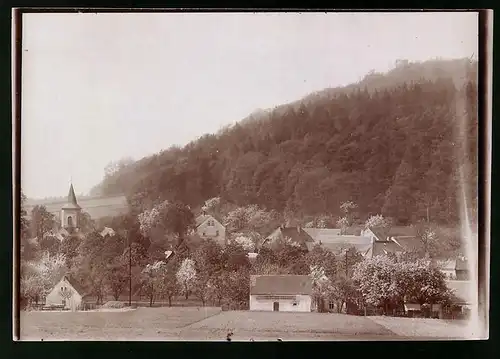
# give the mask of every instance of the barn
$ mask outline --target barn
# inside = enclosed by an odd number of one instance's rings
[[[276,311],[299,312],[311,312],[312,298],[312,281],[310,277],[306,275],[252,275],[250,279],[250,310],[255,311]]]

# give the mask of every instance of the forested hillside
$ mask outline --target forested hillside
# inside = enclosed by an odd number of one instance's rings
[[[267,111],[259,111],[233,126],[195,140],[182,148],[172,148],[134,163],[126,163],[116,171],[107,174],[102,183],[96,187],[102,195],[127,194],[132,211],[139,211],[161,200],[179,200],[195,208],[213,196],[220,196],[222,200],[239,205],[255,204],[300,218],[322,214],[338,215],[340,202],[351,200],[358,205],[358,215],[362,221],[370,214],[381,213],[403,224],[427,217],[436,222],[453,223],[458,220],[458,199],[461,167],[471,199],[477,200],[477,64],[466,60],[444,61],[434,60],[416,64],[401,62],[387,74],[370,73],[360,82],[344,88],[327,89],[310,95],[302,100]]]

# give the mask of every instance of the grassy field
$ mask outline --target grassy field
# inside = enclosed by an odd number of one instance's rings
[[[232,311],[223,312],[218,308],[167,308],[139,308],[135,310],[110,312],[21,312],[21,340],[128,340],[153,340],[168,341],[185,340],[189,341],[210,340],[224,340],[228,331],[233,331],[233,341],[264,340],[276,341],[279,337],[285,340],[376,340],[439,339],[467,337],[463,324],[458,322],[449,323],[444,321],[401,318],[361,317],[338,314]]]
[[[419,318],[407,318],[385,317],[379,316],[377,317],[370,317],[371,320],[389,329],[397,335],[409,337],[418,337],[425,336],[434,337],[457,338],[464,337],[469,338],[474,336],[474,334],[467,325],[469,323],[464,320],[442,320]]]
[[[85,212],[89,213],[93,219],[98,219],[104,217],[122,214],[128,210],[128,204],[125,196],[98,197],[90,198],[78,198],[78,195],[77,198],[79,204]],[[66,197],[53,200],[30,200],[26,205],[26,209],[29,217],[31,215],[31,211],[34,206],[38,204],[46,207],[48,211],[58,216],[63,205],[66,204]]]

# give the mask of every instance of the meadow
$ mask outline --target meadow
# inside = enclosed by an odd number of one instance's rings
[[[119,215],[127,212],[128,208],[127,201],[125,196],[110,196],[108,197],[93,197],[81,198],[77,197],[78,202],[82,209],[90,215],[92,219],[96,220],[105,217]],[[51,200],[31,200],[27,201],[26,206],[28,217],[31,215],[32,208],[36,205],[44,205],[49,213],[53,213],[58,218],[62,206],[66,204],[67,199],[63,198]]]
[[[323,341],[348,340],[403,340],[456,339],[468,337],[464,323],[458,321],[450,322],[439,320],[423,319],[373,317],[362,317],[338,314],[235,311],[223,311],[219,308],[207,307],[175,307],[145,308],[141,307],[131,310],[75,312],[22,312],[20,322],[22,340],[38,341],[79,340],[118,340],[193,341],[207,340],[224,341],[228,332],[233,332],[233,341],[248,341],[252,339],[256,341],[274,341],[281,337],[284,341],[319,340]]]

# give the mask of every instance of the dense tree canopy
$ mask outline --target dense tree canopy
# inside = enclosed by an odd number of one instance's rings
[[[458,220],[456,196],[458,188],[460,171],[464,174],[470,198],[477,202],[477,95],[476,64],[468,61],[433,61],[419,64],[399,63],[398,67],[387,74],[370,74],[357,85],[321,91],[295,103],[260,112],[215,134],[205,135],[182,148],[175,147],[120,168],[108,174],[102,185],[104,193],[125,192],[132,207],[141,212],[161,200],[179,200],[193,207],[202,206],[207,199],[215,197],[243,206],[254,204],[268,210],[287,211],[299,216],[326,214],[340,216],[339,204],[351,200],[358,204],[358,210],[363,222],[371,215],[379,213],[402,224],[430,215],[432,221],[453,223]],[[460,136],[460,125],[465,122],[465,137]],[[465,142],[457,138],[468,138]]]

